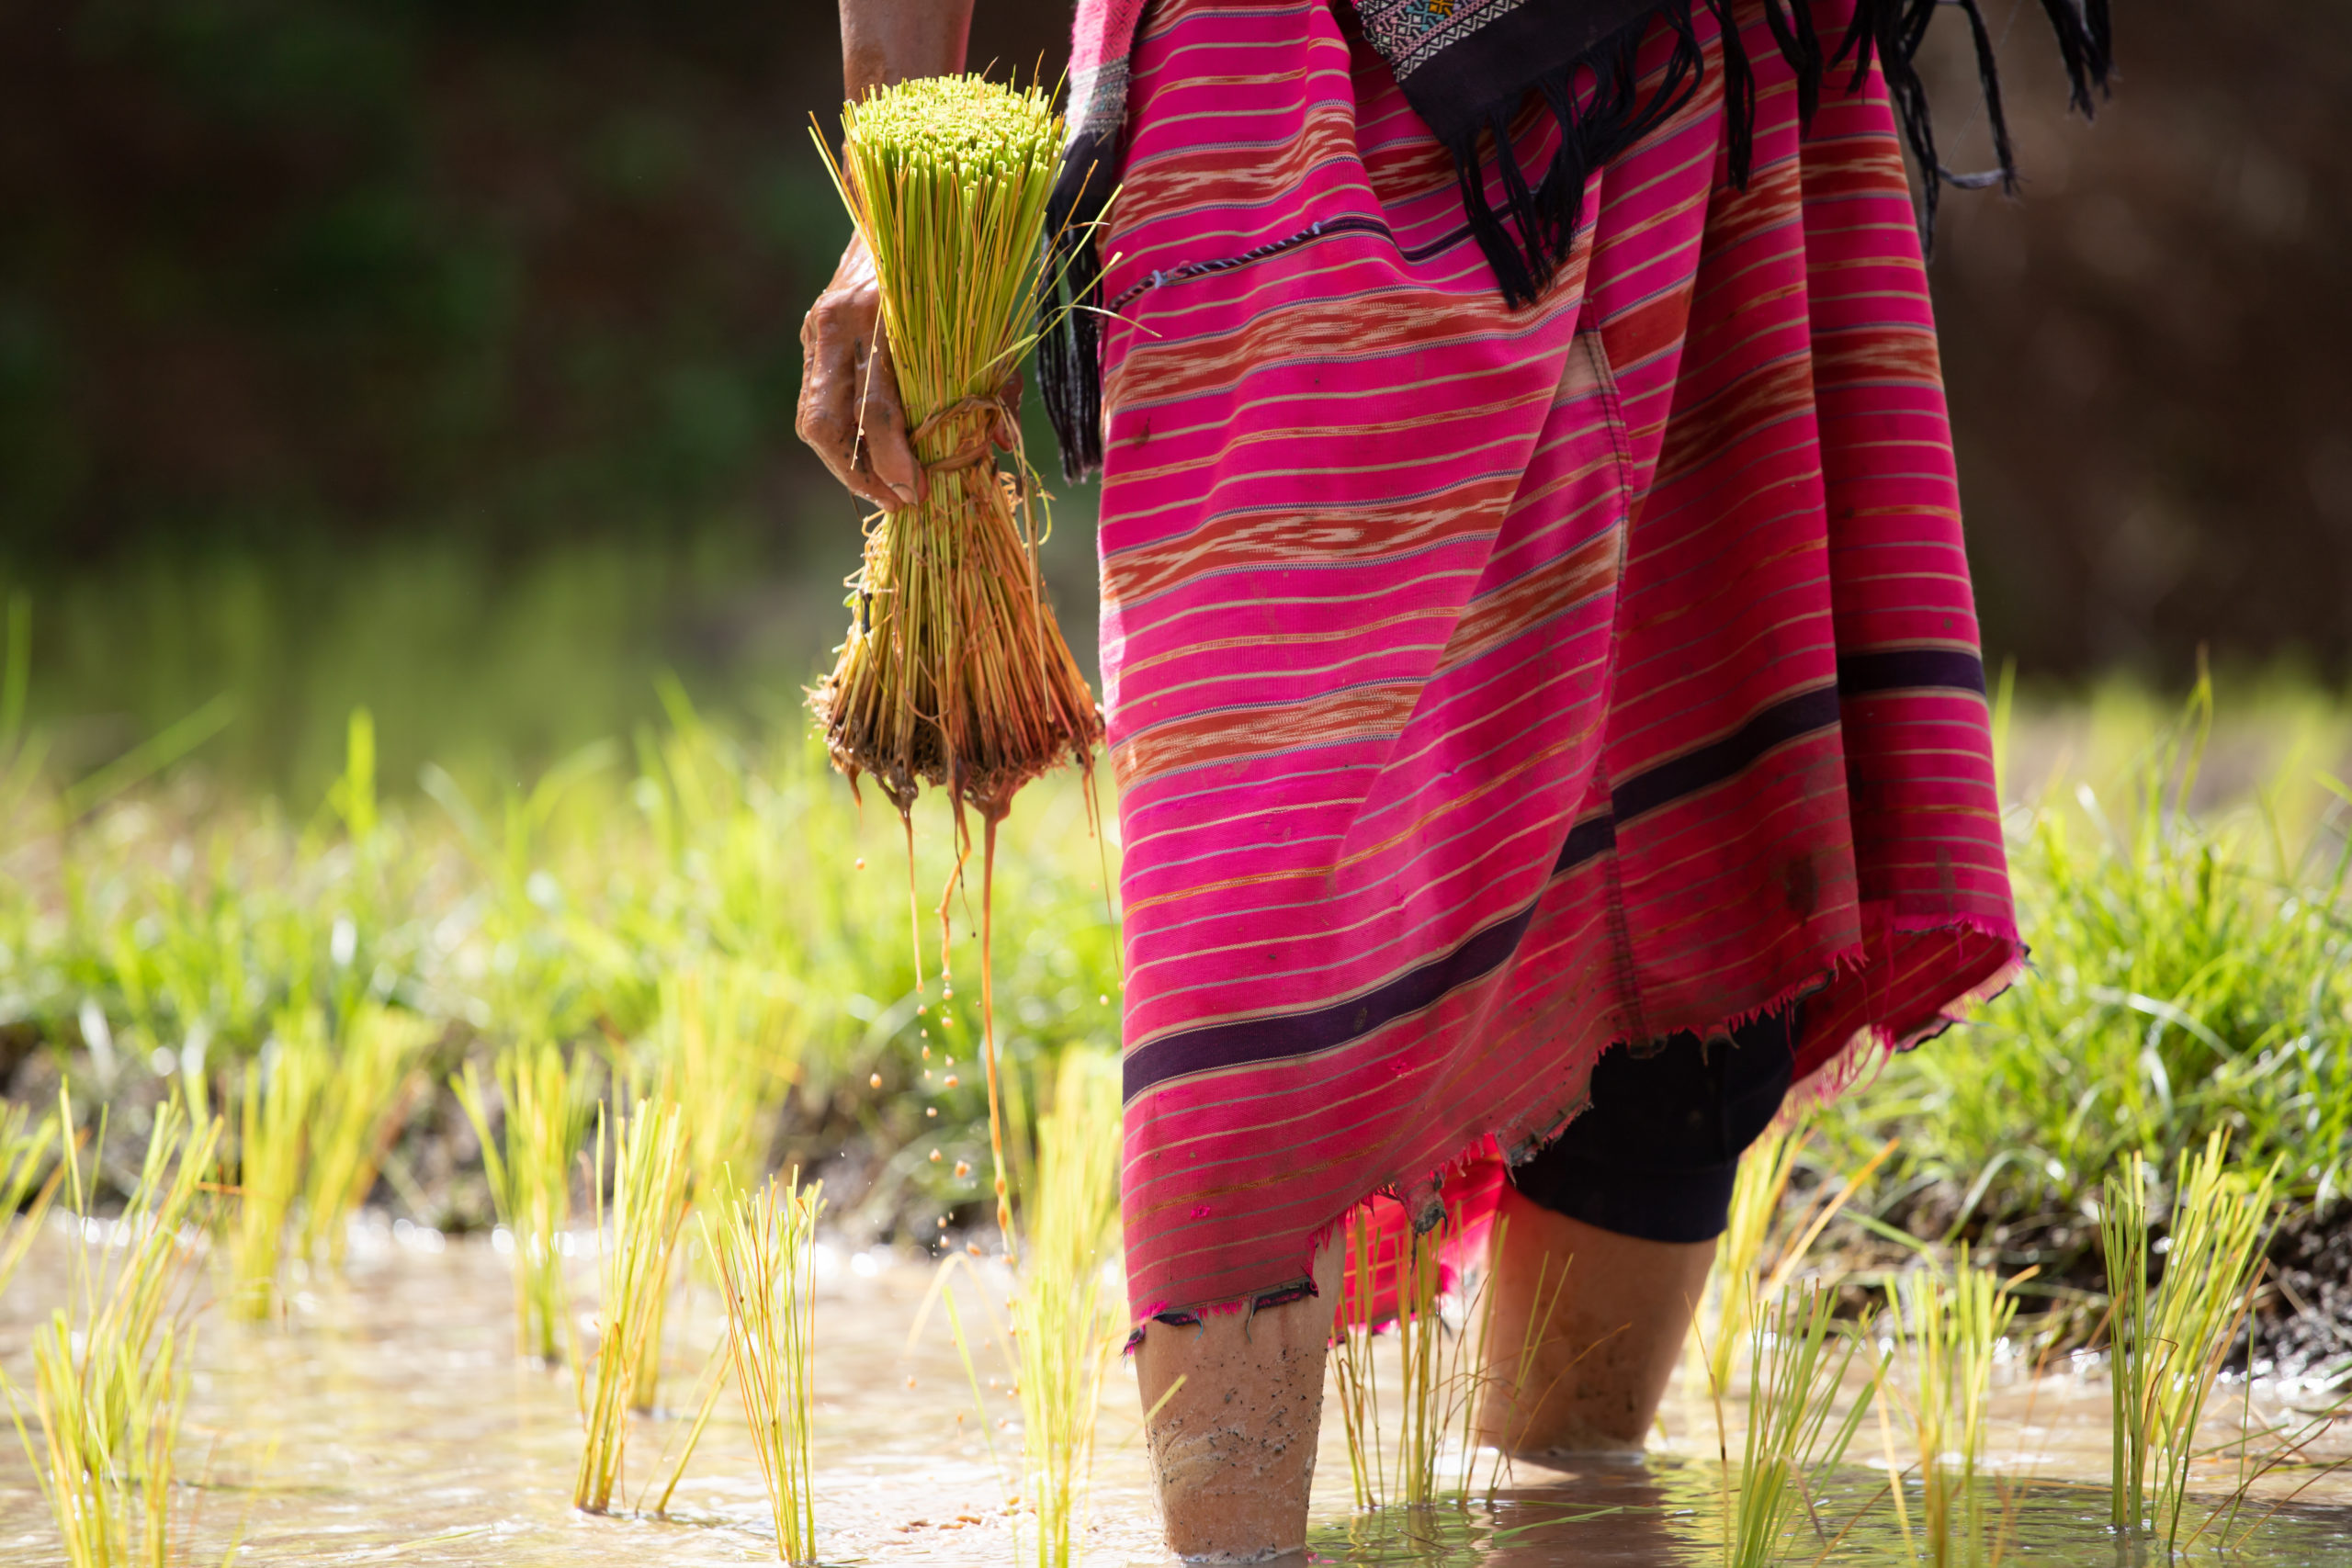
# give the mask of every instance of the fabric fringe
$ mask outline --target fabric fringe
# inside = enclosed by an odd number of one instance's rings
[[[1561,67],[1532,79],[1504,80],[1444,143],[1454,161],[1467,230],[1493,270],[1503,299],[1514,308],[1532,303],[1567,259],[1580,227],[1588,176],[1684,107],[1699,91],[1705,62],[1692,17],[1702,4],[1719,25],[1725,104],[1727,175],[1743,190],[1752,172],[1756,79],[1733,14],[1736,0],[1663,0]],[[1761,0],[1766,24],[1796,78],[1801,123],[1811,123],[1826,72],[1852,62],[1849,91],[1860,91],[1876,62],[1920,175],[1918,221],[1923,250],[1931,253],[1941,187],[2017,189],[2018,176],[2000,89],[1996,47],[1979,0],[1860,0],[1835,53],[1826,53],[1807,0]],[[1102,261],[1096,237],[1124,148],[1124,60],[1114,89],[1096,96],[1068,148],[1047,212],[1052,276],[1042,304],[1036,362],[1039,387],[1058,439],[1065,478],[1075,483],[1102,469],[1101,353]],[[1940,163],[1926,91],[1915,62],[1939,6],[1950,5],[1968,18],[1996,167],[1959,174]],[[2109,90],[2112,65],[2109,0],[2041,0],[2068,76],[2070,106],[2088,118]],[[1560,130],[1559,148],[1532,185],[1513,148],[1509,125],[1531,94],[1540,96]],[[1674,46],[1655,85],[1645,95],[1637,73],[1639,46],[1654,20],[1674,31]],[[1489,158],[1504,196],[1499,211],[1487,197]]]

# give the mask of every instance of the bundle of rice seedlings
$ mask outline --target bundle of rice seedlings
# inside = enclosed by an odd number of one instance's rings
[[[1035,338],[1039,302],[1049,279],[1042,260],[1047,203],[1064,132],[1044,88],[1015,89],[972,75],[909,80],[843,107],[842,159],[818,142],[874,264],[891,356],[917,458],[929,474],[927,500],[876,518],[850,603],[856,613],[834,670],[813,695],[835,763],[853,777],[871,776],[904,812],[926,782],[997,818],[1021,786],[1066,757],[1084,767],[1102,729],[1091,692],[1047,606],[1038,568],[1035,478],[1020,457],[1016,365]],[[1015,472],[1003,476],[991,459],[992,445],[1015,453]]]
[[[315,1012],[282,1014],[259,1060],[247,1064],[243,1076],[237,1148],[239,1204],[229,1234],[232,1312],[252,1322],[274,1316],[283,1303],[281,1270],[287,1227],[303,1187],[306,1150],[329,1069],[322,1021]]]
[[[1485,1391],[1493,1292],[1486,1278],[1459,1303],[1460,1323],[1446,1322],[1443,1297],[1448,1275],[1442,1258],[1459,1249],[1458,1220],[1451,1213],[1430,1233],[1395,1239],[1383,1237],[1365,1207],[1352,1212],[1345,1226],[1349,1277],[1339,1311],[1330,1361],[1347,1438],[1351,1483],[1357,1507],[1428,1506],[1441,1498],[1441,1462],[1450,1437],[1465,1458],[1473,1452],[1479,1395]],[[1380,1340],[1394,1345],[1398,1366],[1397,1428],[1393,1445],[1386,1438],[1378,1367]],[[1376,1314],[1385,1281],[1393,1281],[1395,1316],[1385,1321]]]
[[[554,1364],[571,1343],[571,1329],[562,1250],[570,1223],[573,1161],[579,1153],[594,1098],[594,1072],[587,1058],[567,1056],[550,1043],[502,1052],[493,1068],[504,1116],[495,1138],[479,1077],[471,1063],[451,1084],[479,1139],[493,1205],[514,1245],[516,1351]]]
[[[685,1133],[680,1107],[640,1100],[615,1130],[599,1106],[593,1191],[603,1246],[599,1337],[593,1374],[582,1391],[585,1439],[575,1481],[575,1506],[590,1512],[609,1512],[615,1491],[622,1483],[633,1399],[646,1357],[658,1353],[660,1314],[686,1207],[688,1177]],[[610,1230],[605,1232],[605,1187],[607,1143],[612,1147]]]
[[[1077,1562],[1091,1472],[1096,1419],[1125,1313],[1125,1300],[1113,1259],[1121,1145],[1121,1103],[1116,1060],[1107,1055],[1072,1049],[1061,1058],[1052,1106],[1037,1125],[1037,1184],[1023,1201],[1029,1240],[1012,1307],[1018,1389],[1023,1410],[1024,1491],[1038,1517],[1038,1568],[1069,1568]]]
[[[1753,1313],[1749,1338],[1750,1398],[1736,1495],[1725,1504],[1724,1549],[1724,1568],[1761,1568],[1781,1559],[1782,1536],[1800,1501],[1809,1503],[1828,1472],[1840,1463],[1877,1389],[1873,1377],[1836,1425],[1829,1419],[1868,1327],[1868,1319],[1851,1326],[1837,1323],[1837,1292],[1813,1280],[1779,1294],[1775,1307]]]
[[[992,876],[996,828],[1019,788],[1065,758],[1087,769],[1102,728],[1095,702],[1047,604],[1036,553],[1049,523],[1041,489],[1021,449],[1016,366],[1035,337],[1039,305],[1053,283],[1043,257],[1046,207],[1064,133],[1044,88],[1013,89],[974,75],[926,78],[881,88],[844,107],[842,159],[818,144],[874,264],[898,389],[927,483],[922,500],[873,518],[849,603],[854,614],[835,667],[810,697],[834,763],[853,780],[872,776],[905,817],[924,783],[948,791],[964,840],[962,807],[977,807],[985,828],[981,966],[983,1030],[1000,1224],[1013,1253],[989,987]],[[1012,471],[1000,472],[991,448],[1012,452]]]
[[[1904,1407],[1922,1485],[1923,1529],[1930,1559],[1941,1568],[1953,1551],[1955,1504],[1962,1506],[1962,1536],[1977,1538],[1975,1472],[1983,1450],[1991,1373],[1997,1348],[2017,1311],[2010,1285],[1972,1263],[1964,1244],[1949,1276],[1939,1269],[1921,1268],[1885,1287],[1894,1356],[1903,1362],[1907,1375],[1901,1385],[1888,1385]],[[1890,1452],[1890,1473],[1897,1473]]]
[[[811,1257],[816,1224],[822,1208],[821,1183],[801,1187],[797,1169],[746,1197],[734,1188],[730,1172],[723,1174],[716,1224],[707,1211],[700,1218],[705,1240],[715,1261],[728,1314],[728,1355],[769,1498],[780,1561],[797,1564],[816,1562],[809,1413],[814,1328],[814,1272]]]
[[[413,1013],[397,1012],[371,1003],[354,1010],[320,1089],[317,1110],[311,1124],[301,1234],[303,1256],[340,1269],[347,1247],[350,1220],[373,1188],[385,1152],[398,1135],[421,1079],[421,1058],[438,1030]]]
[[[57,1143],[58,1125],[52,1113],[34,1118],[29,1104],[0,1103],[0,1294],[4,1292],[34,1242],[65,1174],[65,1162],[59,1160],[44,1179],[42,1173]]]
[[[2154,1530],[2170,1545],[2177,1539],[2199,1425],[2222,1366],[2251,1307],[2255,1277],[2265,1253],[2278,1168],[2253,1176],[2228,1167],[2225,1134],[2217,1131],[2201,1150],[2182,1154],[2161,1284],[2148,1286],[2149,1223],[2144,1161],[2134,1153],[2125,1172],[2107,1181],[2099,1222],[2110,1295],[2111,1396],[2113,1404],[2112,1523],[2119,1531]]]
[[[211,1171],[221,1128],[216,1120],[194,1125],[177,1101],[165,1101],[156,1112],[139,1176],[114,1229],[112,1244],[82,1249],[67,1301],[33,1335],[32,1421],[28,1424],[15,1384],[6,1384],[17,1432],[54,1519],[70,1568],[112,1568],[135,1562],[156,1566],[186,1558],[185,1516],[175,1508],[177,1442],[187,1393],[196,1259],[190,1222],[198,1193]],[[61,1159],[74,1207],[86,1224],[91,1221],[91,1196],[70,1130],[62,1134]],[[72,1128],[70,1108],[61,1103],[61,1127]]]

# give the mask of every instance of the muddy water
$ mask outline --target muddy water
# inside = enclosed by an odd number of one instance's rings
[[[195,1562],[212,1561],[242,1519],[247,1563],[512,1564],[626,1568],[774,1561],[765,1496],[729,1390],[662,1517],[587,1517],[569,1508],[578,1439],[570,1377],[519,1364],[514,1356],[508,1267],[492,1247],[406,1229],[364,1236],[345,1280],[310,1287],[281,1327],[249,1329],[207,1316],[183,1467],[206,1478],[194,1526]],[[1035,1538],[1001,1480],[1019,1441],[995,1332],[968,1284],[961,1291],[989,1429],[941,1317],[909,1344],[931,1274],[924,1265],[831,1247],[821,1259],[815,1424],[818,1526],[827,1562],[1034,1562]],[[1711,1404],[1677,1396],[1651,1456],[1558,1472],[1521,1468],[1464,1508],[1351,1515],[1343,1440],[1335,1421],[1324,1433],[1313,1550],[1318,1561],[1352,1563],[1677,1565],[1720,1562],[1715,1418]],[[2109,1566],[2121,1560],[2106,1530],[2107,1391],[2090,1368],[2007,1380],[1988,1458],[2004,1477],[1982,1496],[1981,1558]],[[2352,1468],[2312,1481],[2320,1466],[2352,1456],[2352,1422],[2311,1443],[2311,1465],[2258,1483],[2228,1532],[2234,1563],[2352,1567]],[[1087,1561],[1106,1564],[1165,1562],[1148,1495],[1131,1381],[1122,1369],[1102,1418]],[[1813,1502],[1821,1527],[1794,1562],[1906,1562],[1871,1423],[1849,1472]],[[716,1302],[697,1292],[673,1309],[663,1394],[680,1412],[641,1423],[630,1442],[628,1495],[668,1477],[660,1451],[687,1427],[705,1356],[718,1332]],[[0,1446],[0,1564],[60,1561],[44,1508],[11,1434]],[[51,1237],[0,1306],[0,1365],[23,1384],[28,1328],[62,1291],[67,1242]],[[2257,1388],[2252,1410],[2256,1427],[2291,1415],[2297,1391]],[[2237,1484],[2233,1460],[2201,1461],[2199,1484],[2220,1495]],[[2232,1437],[2243,1413],[2236,1388],[2213,1421],[2215,1444]],[[2196,1556],[2222,1538],[2208,1529]]]

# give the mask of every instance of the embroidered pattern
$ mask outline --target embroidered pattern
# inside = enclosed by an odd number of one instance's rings
[[[1444,49],[1499,17],[1518,9],[1525,0],[1360,0],[1358,10],[1368,39],[1388,62],[1400,82]]]

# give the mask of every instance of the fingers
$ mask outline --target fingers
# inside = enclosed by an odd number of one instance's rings
[[[862,243],[854,238],[833,279],[808,311],[802,327],[803,379],[796,414],[796,431],[847,490],[873,504],[889,511],[911,502],[920,492],[922,475],[913,459],[879,322],[877,288]]]
[[[899,505],[911,504],[927,496],[928,479],[915,458],[909,437],[909,423],[899,399],[888,336],[876,321],[870,360],[862,372],[864,397],[861,412],[864,456],[869,468],[892,491]]]

